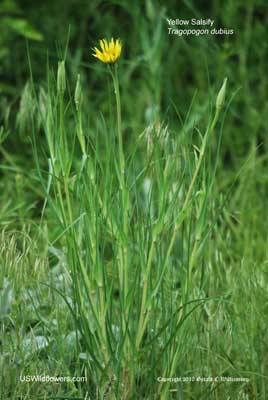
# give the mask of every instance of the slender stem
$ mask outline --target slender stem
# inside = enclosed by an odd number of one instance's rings
[[[65,170],[66,152],[66,144],[64,128],[64,101],[63,96],[64,95],[60,94],[59,105],[59,121],[60,141],[60,145],[59,149],[60,153],[61,167],[63,171]]]
[[[120,93],[118,75],[117,66],[116,64],[112,67],[110,67],[110,71],[112,76],[113,81],[116,100],[117,114],[117,130],[119,149],[119,154],[120,174],[121,182],[120,182],[123,187],[125,179],[125,162],[123,146],[122,131],[122,127],[121,108],[121,104]]]
[[[127,246],[125,243],[128,233],[128,194],[125,177],[125,161],[123,145],[122,130],[121,105],[120,93],[118,75],[117,64],[108,67],[112,76],[116,100],[117,116],[117,131],[119,150],[119,180],[122,199],[123,226],[123,232],[124,236],[123,240],[124,244],[120,249],[119,259],[120,267],[119,276],[120,280],[120,284],[124,291],[124,298],[126,298],[128,290],[128,272],[127,274],[128,266],[128,251]]]
[[[136,346],[138,350],[140,343],[143,336],[145,325],[144,327],[145,317],[145,312],[147,295],[148,285],[149,274],[151,269],[152,262],[154,250],[156,243],[156,235],[154,235],[152,241],[149,252],[145,275],[143,284],[142,297],[140,316],[138,327],[136,342]]]
[[[128,237],[128,220],[129,198],[129,194],[126,182],[125,160],[124,153],[122,133],[121,103],[118,75],[117,64],[109,67],[113,81],[116,100],[117,116],[117,131],[119,151],[119,181],[121,196],[121,201],[123,225],[122,229],[123,231],[123,239],[120,239],[119,248],[119,281],[122,292],[123,301],[123,305],[125,316],[123,319],[123,330],[126,331],[126,323],[129,319],[129,309],[130,305],[127,304],[128,286],[129,273],[128,272],[129,268],[128,261],[129,260],[128,253],[128,243],[126,242]],[[129,359],[129,354],[130,344],[128,336],[125,342],[126,353],[128,354],[127,358]]]

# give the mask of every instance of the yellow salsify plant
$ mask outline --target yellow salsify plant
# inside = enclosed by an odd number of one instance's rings
[[[120,57],[122,49],[122,43],[120,39],[113,40],[113,38],[109,41],[103,39],[99,41],[101,50],[96,47],[93,48],[94,53],[92,53],[93,56],[107,65],[108,70],[111,75],[113,83],[116,101],[117,115],[117,127],[119,162],[119,167],[117,171],[120,188],[122,203],[122,222],[123,238],[120,238],[119,259],[119,267],[118,271],[119,275],[119,284],[122,291],[124,303],[126,304],[126,302],[128,291],[128,263],[129,259],[128,254],[128,246],[125,239],[128,237],[128,220],[129,198],[129,193],[126,182],[125,159],[123,146],[122,129],[121,106],[118,72],[118,67],[117,62]],[[127,320],[128,310],[128,305],[125,309],[126,313],[125,317]]]
[[[119,153],[119,167],[118,176],[122,198],[123,216],[123,228],[125,237],[127,237],[127,221],[128,199],[125,177],[125,160],[123,147],[122,130],[121,105],[118,74],[116,61],[119,59],[122,49],[122,43],[120,39],[113,40],[113,38],[109,41],[102,39],[99,41],[101,50],[96,47],[93,48],[94,52],[92,55],[107,65],[109,71],[112,77],[116,101],[117,115],[117,130]],[[122,267],[127,265],[126,254],[127,252],[125,246],[120,256],[121,260],[121,267],[119,273],[120,286],[124,289],[124,296],[126,297],[128,288],[127,287],[126,268]]]
[[[117,115],[117,130],[119,153],[119,167],[118,176],[122,198],[123,216],[123,228],[125,236],[127,237],[127,220],[128,198],[125,177],[125,159],[123,146],[122,131],[121,104],[118,74],[116,61],[119,59],[122,49],[122,44],[120,39],[113,40],[113,38],[109,41],[102,39],[99,41],[101,50],[96,47],[93,48],[94,52],[92,55],[107,65],[109,71],[112,77],[116,101]],[[124,248],[120,257],[121,259],[121,267],[119,273],[120,286],[124,289],[124,295],[127,296],[127,280],[125,277],[123,265],[127,265],[126,258],[126,248]]]

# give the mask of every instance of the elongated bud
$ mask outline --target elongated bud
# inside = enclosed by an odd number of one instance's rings
[[[227,78],[225,78],[222,86],[217,96],[216,103],[216,107],[217,109],[221,109],[224,104],[225,99],[226,87],[227,82]]]
[[[76,110],[78,111],[81,106],[82,100],[82,90],[81,85],[80,74],[78,74],[76,85],[75,92],[74,101],[75,99]]]
[[[66,80],[65,67],[65,63],[64,61],[60,61],[61,62],[58,62],[57,80],[57,88],[58,94],[63,95],[66,89]]]
[[[153,5],[152,0],[146,0],[146,4],[145,2],[146,8],[146,12],[147,16],[151,21],[154,20],[155,16],[155,10]]]

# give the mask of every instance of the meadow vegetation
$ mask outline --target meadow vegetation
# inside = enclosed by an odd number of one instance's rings
[[[267,184],[267,124],[268,100],[266,20],[268,12],[265,0],[210,1],[199,5],[191,1],[138,1],[68,1],[24,2],[5,0],[0,6],[0,21],[4,29],[0,39],[0,323],[1,330],[0,391],[2,400],[63,399],[205,399],[267,399],[268,342],[266,321],[268,316],[267,273]],[[234,29],[234,36],[170,37],[166,18],[213,18],[218,27]],[[104,38],[120,38],[123,50],[114,64],[106,64],[93,57],[93,49]],[[22,382],[21,377],[23,376],[85,377],[87,382]],[[206,382],[171,382],[164,378],[223,377],[222,381]],[[226,378],[241,379],[236,383]]]

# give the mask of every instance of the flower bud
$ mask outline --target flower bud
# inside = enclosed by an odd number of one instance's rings
[[[216,109],[221,109],[223,105],[225,100],[226,86],[227,82],[227,78],[225,78],[222,86],[217,96],[216,103]]]
[[[65,67],[65,63],[64,61],[60,61],[59,63],[58,61],[57,81],[57,88],[58,94],[63,95],[65,91],[66,87],[66,80]]]
[[[82,91],[81,87],[80,74],[78,74],[76,85],[75,92],[74,100],[75,102],[76,110],[78,111],[81,106],[82,100]]]
[[[152,0],[146,0],[145,7],[146,5],[146,13],[149,20],[153,21],[155,19],[156,13],[155,15],[155,10]]]

